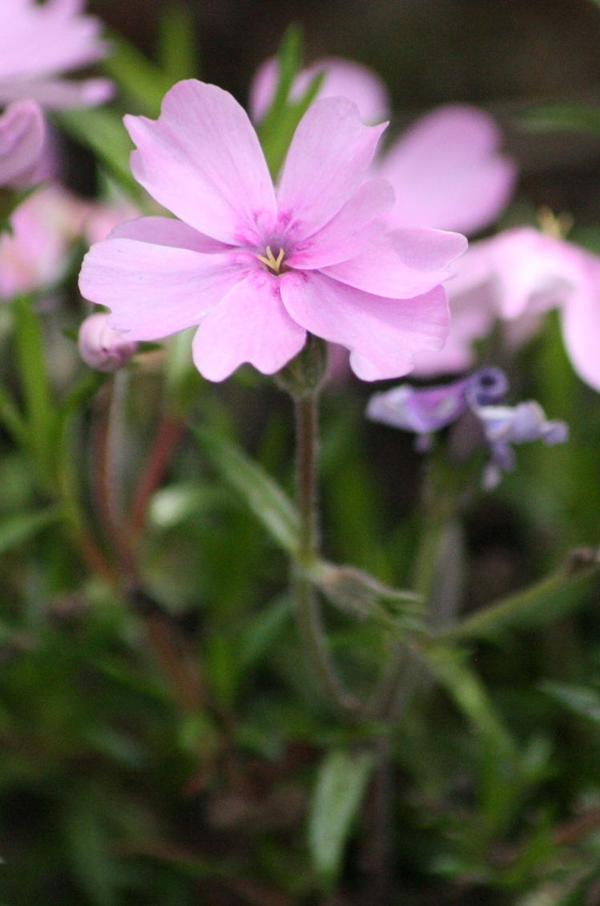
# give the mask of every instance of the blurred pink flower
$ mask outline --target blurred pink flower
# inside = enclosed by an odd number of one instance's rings
[[[86,206],[58,185],[38,190],[28,197],[13,213],[10,219],[11,231],[0,234],[0,300],[7,301],[20,293],[29,293],[52,287],[65,275],[69,262],[69,250],[80,236],[86,213]]]
[[[506,207],[512,195],[517,173],[515,164],[500,151],[502,136],[493,118],[483,111],[467,105],[448,105],[437,109],[418,120],[391,145],[380,162],[380,174],[393,185],[397,200],[393,221],[398,225],[417,225],[455,230],[469,234],[475,233],[492,224]]]
[[[321,73],[325,73],[319,94],[320,99],[331,97],[346,97],[356,104],[365,123],[376,123],[388,118],[390,110],[390,100],[388,91],[383,81],[367,67],[353,61],[340,58],[332,57],[321,60],[300,72],[293,85],[290,95],[293,101],[299,100],[309,87],[312,80]],[[252,118],[256,121],[260,121],[268,111],[274,97],[278,79],[278,59],[274,57],[263,62],[255,74],[250,88],[249,107]]]
[[[139,210],[126,198],[120,198],[114,201],[93,203],[89,205],[89,212],[83,227],[84,239],[89,245],[107,238],[114,229],[122,224],[140,216]]]
[[[447,277],[450,263],[466,249],[466,240],[458,234],[426,229],[389,231],[383,217],[393,203],[393,194],[384,180],[367,178],[377,142],[385,126],[363,126],[356,106],[345,99],[320,99],[306,112],[294,135],[276,192],[258,140],[245,112],[229,94],[214,86],[191,80],[177,84],[165,97],[159,120],[126,116],[126,126],[138,150],[131,155],[134,176],[158,202],[182,219],[144,218],[117,228],[108,240],[94,245],[84,260],[80,280],[82,295],[113,310],[112,326],[135,340],[154,340],[199,324],[193,346],[194,362],[205,378],[221,381],[246,361],[267,375],[279,370],[304,347],[306,331],[349,348],[354,372],[365,380],[391,377],[409,372],[417,349],[440,347],[447,332],[447,310],[442,281]]]
[[[35,101],[24,100],[12,103],[0,117],[0,186],[15,189],[27,188],[36,182],[36,174],[39,169],[44,152],[46,140],[46,127],[41,109]]]
[[[419,119],[386,150],[375,165],[379,174],[392,183],[396,196],[396,205],[392,213],[392,222],[397,226],[420,226],[474,233],[492,224],[503,211],[511,197],[516,179],[515,163],[500,152],[502,135],[493,118],[483,111],[469,105],[447,105],[439,108]],[[390,100],[385,84],[367,67],[345,59],[330,58],[319,61],[299,74],[291,91],[291,99],[297,99],[305,92],[314,76],[321,72],[326,73],[318,98],[343,96],[356,103],[365,122],[377,122],[389,116]],[[254,119],[259,120],[264,116],[275,93],[278,75],[277,59],[273,58],[264,62],[255,75],[250,92],[250,108]]]
[[[0,105],[19,99],[30,98],[51,109],[61,109],[98,104],[106,100],[112,92],[112,85],[107,79],[90,79],[79,82],[68,81],[61,78],[62,74],[95,62],[106,55],[108,47],[100,38],[100,22],[95,18],[82,14],[83,0],[47,0],[43,5],[31,0],[3,0],[0,4]]]
[[[458,265],[455,277],[448,283],[452,320],[449,338],[443,350],[435,355],[418,354],[416,372],[422,376],[464,371],[474,363],[474,342],[490,334],[496,322],[500,320],[508,346],[519,347],[529,340],[538,329],[544,316],[550,309],[559,308],[566,351],[577,374],[595,389],[600,390],[600,258],[568,242],[544,234],[530,227],[517,227],[473,245]]]
[[[111,328],[109,323],[110,315],[103,313],[97,313],[91,315],[84,320],[80,327],[78,338],[78,348],[82,359],[89,367],[102,372],[113,372],[124,366],[137,352],[137,343],[125,339],[122,333]]]

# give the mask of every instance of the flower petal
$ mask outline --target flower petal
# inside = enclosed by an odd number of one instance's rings
[[[356,374],[366,380],[384,379],[401,376],[411,370],[414,353],[423,348],[440,348],[448,331],[448,311],[443,287],[436,287],[430,292],[417,298],[399,300],[372,295],[350,287],[316,272],[290,272],[280,279],[282,299],[292,318],[312,333],[325,339],[342,345],[351,350],[351,364]]]
[[[231,251],[229,246],[204,235],[181,221],[170,218],[158,216],[149,216],[127,221],[116,226],[110,234],[110,238],[126,238],[163,246],[169,246],[186,249],[203,253],[221,253]]]
[[[310,106],[297,128],[288,152],[282,173],[278,193],[279,203],[282,219],[287,219],[296,239],[304,239],[314,234],[335,216],[363,183],[374,155],[378,141],[387,124],[370,127],[363,125],[356,104],[342,98],[330,98],[317,101]]]
[[[408,384],[402,384],[391,389],[371,395],[365,415],[372,420],[404,430],[419,433],[435,432],[452,423],[464,412],[467,406],[465,395],[468,380],[461,380],[446,385],[423,388],[417,388]]]
[[[222,241],[238,245],[256,242],[257,224],[270,229],[276,217],[276,203],[272,183],[257,136],[245,112],[230,94],[217,87],[194,80],[178,82],[165,96],[159,119],[155,121],[142,117],[126,116],[124,122],[138,150],[132,154],[131,165],[134,176],[158,202],[199,231]]]
[[[67,109],[99,105],[110,99],[114,93],[114,84],[107,79],[99,78],[76,81],[40,78],[33,80],[5,80],[0,78],[0,103],[5,103],[25,97],[35,100],[44,107],[53,110]]]
[[[369,246],[369,233],[367,229],[372,222],[391,208],[394,202],[393,190],[385,180],[373,179],[365,182],[342,208],[337,215],[315,234],[307,239],[296,243],[292,255],[286,260],[290,267],[304,269],[315,269],[339,263],[355,256]]]
[[[385,83],[373,72],[359,63],[341,58],[331,57],[319,61],[302,71],[295,80],[290,93],[291,100],[296,101],[301,98],[317,74],[324,73],[324,79],[318,96],[322,98],[337,97],[344,97],[354,102],[359,109],[363,121],[367,123],[378,122],[389,117],[390,99]],[[267,112],[273,99],[279,75],[278,60],[274,57],[265,61],[259,68],[253,80],[250,91],[250,107],[252,118],[256,121],[262,119]]]
[[[96,18],[79,14],[79,10],[72,4],[54,2],[41,4],[33,2],[15,4],[13,0],[4,0],[0,6],[0,77],[10,79],[34,78],[68,71],[97,61],[108,53],[108,45],[100,39],[101,22]]]
[[[0,118],[0,186],[22,187],[40,162],[45,147],[46,133],[45,123],[41,109],[34,101],[27,100],[11,104]]]
[[[512,161],[498,152],[502,134],[493,119],[483,111],[467,106],[452,105],[440,108],[419,120],[393,145],[382,163],[381,174],[391,182],[396,192],[397,204],[393,214],[395,224],[410,226],[427,226],[473,233],[492,223],[508,203],[516,181],[516,167]]]
[[[600,391],[600,260],[584,255],[587,267],[588,280],[580,286],[574,297],[562,307],[561,316],[563,338],[567,352],[574,369],[581,378],[595,390]]]
[[[337,280],[373,294],[395,298],[410,298],[428,291],[449,277],[449,265],[466,250],[467,240],[459,234],[436,230],[421,229],[389,231],[382,224],[379,229],[369,231],[367,248],[355,257],[335,265],[322,268],[322,272]]]
[[[265,374],[272,374],[278,371],[302,349],[306,338],[306,331],[290,317],[282,303],[279,291],[279,281],[265,273],[254,272],[234,287],[222,301],[202,321],[196,334],[193,345],[194,362],[202,375],[211,381],[220,381],[226,378],[243,363],[249,363]]]
[[[231,255],[204,255],[186,248],[178,248],[129,239],[111,238],[93,246],[84,258],[79,284],[82,295],[91,301],[109,307],[112,312],[111,327],[126,332],[131,340],[156,340],[197,324],[209,308],[221,300],[234,284],[243,278],[245,272]]]

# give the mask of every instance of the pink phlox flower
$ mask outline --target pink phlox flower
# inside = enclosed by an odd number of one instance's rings
[[[371,162],[384,125],[365,127],[355,105],[342,98],[318,100],[306,112],[293,137],[277,188],[273,184],[257,136],[245,112],[230,94],[214,86],[191,80],[179,83],[165,95],[159,120],[128,116],[124,122],[137,148],[131,161],[133,175],[158,203],[180,218],[146,217],[117,228],[108,240],[92,246],[84,261],[79,282],[83,296],[112,310],[112,326],[135,340],[155,340],[197,325],[193,348],[195,365],[209,380],[223,380],[245,361],[267,375],[279,370],[304,347],[307,332],[349,348],[354,372],[365,380],[388,378],[409,372],[417,349],[440,348],[447,332],[447,309],[442,281],[449,276],[451,263],[466,249],[466,240],[458,234],[422,228],[389,231],[385,216],[393,204],[393,192],[383,180],[369,177]]]
[[[53,286],[61,280],[70,264],[69,252],[81,233],[86,214],[86,206],[60,186],[50,186],[37,190],[18,206],[10,218],[10,231],[0,234],[0,300],[8,301],[18,294],[36,292]]]
[[[85,221],[83,231],[86,242],[92,244],[107,238],[117,227],[140,216],[139,210],[126,197],[120,197],[115,200],[96,202],[89,205],[89,214]]]
[[[448,284],[452,321],[449,338],[441,354],[422,353],[418,356],[416,372],[423,376],[464,371],[474,363],[473,343],[488,336],[496,323],[500,322],[508,347],[516,349],[525,344],[538,330],[547,311],[559,308],[565,347],[575,371],[594,389],[600,390],[600,361],[597,351],[600,346],[600,258],[571,243],[544,234],[530,227],[516,227],[473,245],[458,264],[456,274]]]
[[[375,171],[390,182],[396,194],[396,204],[391,215],[396,226],[421,226],[475,233],[495,222],[510,201],[518,174],[514,161],[501,152],[502,135],[492,116],[471,105],[452,104],[440,107],[419,119],[396,139],[375,163]],[[314,76],[322,71],[325,75],[318,97],[344,96],[356,103],[365,122],[377,122],[388,117],[391,104],[388,92],[382,80],[365,66],[340,58],[327,58],[319,61],[301,72],[292,87],[291,97],[296,100],[305,92]],[[250,107],[254,120],[260,120],[264,116],[275,93],[278,75],[277,59],[271,58],[260,66],[254,78],[250,93]]]
[[[34,99],[44,107],[58,109],[93,105],[104,102],[112,93],[112,85],[107,79],[89,79],[77,82],[61,79],[63,74],[96,62],[107,54],[108,47],[100,38],[100,20],[83,14],[83,0],[47,0],[42,4],[29,0],[2,0],[0,7],[0,105],[24,98]]]

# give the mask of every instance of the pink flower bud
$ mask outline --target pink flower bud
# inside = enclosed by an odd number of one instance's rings
[[[96,370],[104,372],[113,372],[126,365],[129,360],[137,352],[138,344],[125,338],[124,334],[113,329],[109,324],[110,315],[103,313],[90,315],[82,324],[79,331],[78,346],[81,357],[86,364]]]

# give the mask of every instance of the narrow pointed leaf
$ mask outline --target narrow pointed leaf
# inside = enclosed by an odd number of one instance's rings
[[[277,544],[290,554],[296,554],[299,542],[299,521],[298,514],[293,504],[284,492],[260,465],[252,460],[235,445],[212,432],[197,429],[193,432],[200,446],[214,468],[233,491],[237,493],[262,524]]]
[[[333,751],[327,755],[319,770],[309,817],[309,850],[314,869],[323,886],[329,888],[334,884],[340,869],[346,845],[365,793],[374,763],[372,754],[365,752],[352,753],[341,751]]]
[[[8,517],[0,521],[0,556],[32,538],[44,529],[58,521],[62,517],[59,508],[53,507],[37,512],[20,514]]]

